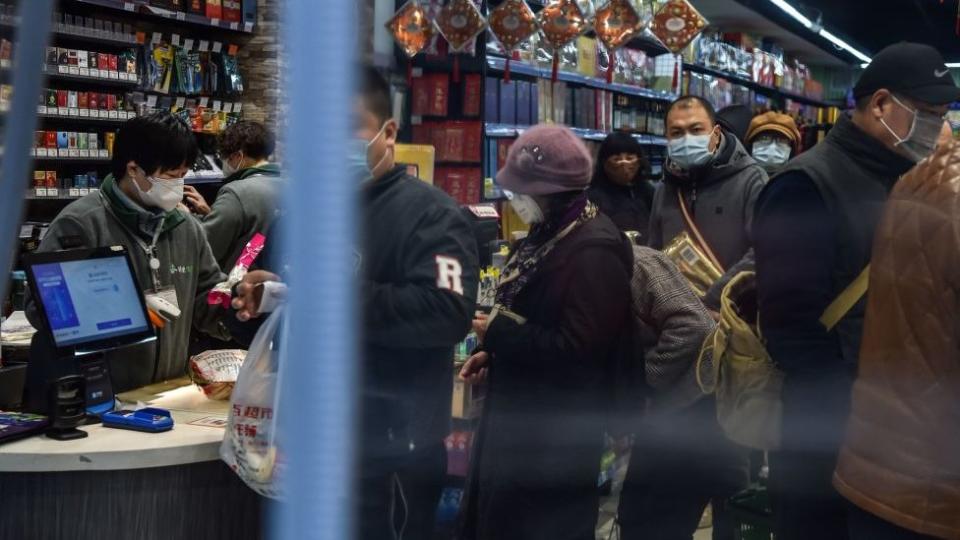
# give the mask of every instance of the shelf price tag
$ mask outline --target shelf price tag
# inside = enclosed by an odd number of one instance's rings
[[[88,77],[90,76],[90,72],[89,68],[79,68],[79,75],[82,76]]]
[[[77,108],[69,108],[68,111],[68,115],[71,116],[79,116],[80,114],[79,109]]]
[[[35,188],[34,193],[35,197],[46,197],[47,195],[47,189],[45,188]]]
[[[215,53],[220,53],[222,50],[222,43],[220,42],[215,42],[217,41],[213,42],[212,51]]]
[[[238,30],[239,28],[239,23],[237,22],[231,22],[230,25],[230,29],[233,30]]]
[[[58,73],[62,74],[66,74],[70,71],[69,70],[68,66],[64,65],[59,65],[58,68]]]
[[[79,116],[82,117],[89,117],[90,115],[90,110],[88,109],[79,109]]]
[[[45,105],[42,105],[38,106],[38,114],[45,115],[43,114],[47,114],[47,108]]]
[[[162,39],[162,34],[158,32],[154,32],[152,35],[152,39],[151,42],[155,45],[160,43]]]
[[[79,188],[78,191],[78,196],[85,196],[90,194],[91,190],[88,188]]]
[[[220,111],[221,109],[221,101],[217,100],[214,100],[213,103],[212,107],[214,111]]]
[[[69,157],[72,158],[79,158],[80,156],[79,149],[73,148],[74,149],[69,149]]]
[[[245,22],[244,27],[244,31],[247,32],[252,32],[254,23],[252,22]]]
[[[135,7],[133,3],[134,2],[124,2],[123,8],[126,11],[132,12],[135,11]]]
[[[77,66],[69,66],[69,74],[75,76],[79,75],[79,67]]]
[[[176,100],[175,104],[175,108],[180,109],[184,108],[186,98],[184,97],[178,97]]]
[[[38,157],[47,157],[48,155],[48,149],[46,148],[36,148],[35,151],[35,155]]]
[[[235,113],[241,113],[242,103],[238,102],[234,104],[233,111]]]
[[[194,46],[194,39],[185,39],[183,48],[188,51],[192,50]]]
[[[59,196],[58,189],[56,188],[47,188],[47,196],[50,197],[57,197]]]
[[[176,19],[180,21],[185,21],[186,19],[186,13],[179,10],[176,14]]]
[[[172,34],[171,41],[171,43],[175,46],[179,47],[181,45],[180,36],[179,34]]]
[[[65,107],[58,107],[57,110],[57,114],[60,116],[68,116],[68,109]]]
[[[90,157],[90,150],[88,149],[80,149],[79,152],[79,157],[88,158]]]
[[[99,152],[99,157],[102,158],[109,158],[109,153],[107,149],[100,149]]]
[[[80,189],[76,188],[70,188],[68,191],[69,196],[72,197],[79,197],[80,195]]]
[[[207,108],[209,102],[209,98],[207,97],[201,97],[199,101],[199,106],[202,108]]]
[[[215,27],[219,27],[220,25],[220,19],[216,18],[211,18],[210,21],[210,25]]]

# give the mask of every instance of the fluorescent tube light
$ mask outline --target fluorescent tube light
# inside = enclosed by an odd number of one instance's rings
[[[839,38],[823,28],[820,28],[818,34],[830,41],[838,47],[845,50],[866,64],[872,59],[863,53],[857,50]],[[770,2],[789,15],[808,29],[812,29],[814,23],[785,0],[770,0]]]
[[[809,29],[813,26],[813,22],[798,11],[794,7],[784,0],[769,0],[775,5]]]
[[[833,43],[838,47],[845,50],[863,62],[870,63],[871,58],[863,53],[854,48],[841,39],[824,29],[820,31],[820,35]]]

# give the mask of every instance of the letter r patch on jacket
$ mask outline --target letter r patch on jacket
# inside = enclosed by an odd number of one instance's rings
[[[435,259],[437,266],[437,288],[449,290],[461,295],[465,294],[464,293],[462,282],[462,266],[458,260],[447,256],[437,255]]]

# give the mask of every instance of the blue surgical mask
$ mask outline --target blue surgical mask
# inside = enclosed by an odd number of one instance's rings
[[[789,144],[779,141],[771,140],[754,143],[752,149],[752,155],[757,162],[764,166],[778,166],[787,162],[790,156],[791,148]]]
[[[370,142],[363,138],[354,138],[349,142],[348,161],[348,167],[351,177],[362,183],[367,182],[373,179],[374,170],[387,158],[386,152],[381,158],[375,166],[370,166],[368,157],[370,148],[374,142],[382,136],[386,127],[386,123],[373,139]]]
[[[684,169],[690,170],[707,164],[714,155],[709,149],[710,140],[713,133],[702,135],[694,135],[688,134],[679,138],[668,140],[668,157],[679,166]]]

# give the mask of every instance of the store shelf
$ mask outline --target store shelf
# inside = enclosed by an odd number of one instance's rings
[[[253,33],[253,22],[240,23],[223,21],[219,19],[213,19],[201,15],[179,11],[173,11],[149,5],[144,0],[132,1],[110,0],[69,0],[72,4],[93,6],[122,12],[135,13],[141,16],[145,15],[154,18],[173,21],[180,23],[211,28],[218,28],[222,30],[247,34]]]
[[[135,47],[138,45],[134,34],[127,37],[121,37],[111,31],[108,35],[98,34],[92,29],[88,32],[86,28],[70,27],[61,27],[54,24],[52,35],[56,38],[81,42],[120,47]],[[0,28],[13,29],[20,25],[19,17],[10,17],[4,16],[0,18]]]
[[[61,157],[39,156],[34,156],[35,161],[46,162],[52,162],[57,163],[61,162],[70,163],[81,163],[85,162],[90,163],[101,163],[110,162],[110,157]]]
[[[134,116],[119,118],[106,118],[90,116],[70,115],[63,115],[56,113],[38,113],[38,118],[45,120],[53,120],[65,122],[93,123],[117,125],[122,124]],[[87,110],[88,114],[93,111]]]
[[[119,78],[124,75],[128,77],[133,74],[114,72],[111,73],[117,73],[117,78],[85,75],[80,74],[79,69],[74,67],[77,71],[73,72],[70,67],[64,66],[55,66],[44,63],[43,70],[50,80],[69,81],[82,82],[108,86],[135,87],[140,83],[136,77],[132,80]],[[66,67],[70,71],[65,73],[59,68]]]
[[[558,75],[558,80],[583,85],[627,95],[637,96],[649,99],[669,102],[674,100],[677,96],[671,93],[628,85],[613,83],[608,83],[604,80],[575,73],[560,71]],[[519,61],[512,61],[510,67],[510,73],[550,79],[552,75],[551,70],[541,68]],[[500,73],[505,72],[506,59],[501,57],[487,56],[488,68],[492,71]]]
[[[486,136],[494,138],[512,138],[517,137],[532,126],[522,126],[502,124],[486,123]],[[585,140],[598,141],[603,141],[611,132],[578,128],[570,128],[574,133]],[[667,142],[665,138],[650,135],[640,134],[633,134],[633,136],[641,145],[662,146],[666,146]]]
[[[768,96],[778,96],[805,104],[820,107],[839,107],[843,105],[836,102],[830,102],[824,101],[766,86],[745,78],[718,70],[684,62],[683,69],[696,73],[722,78]]]

